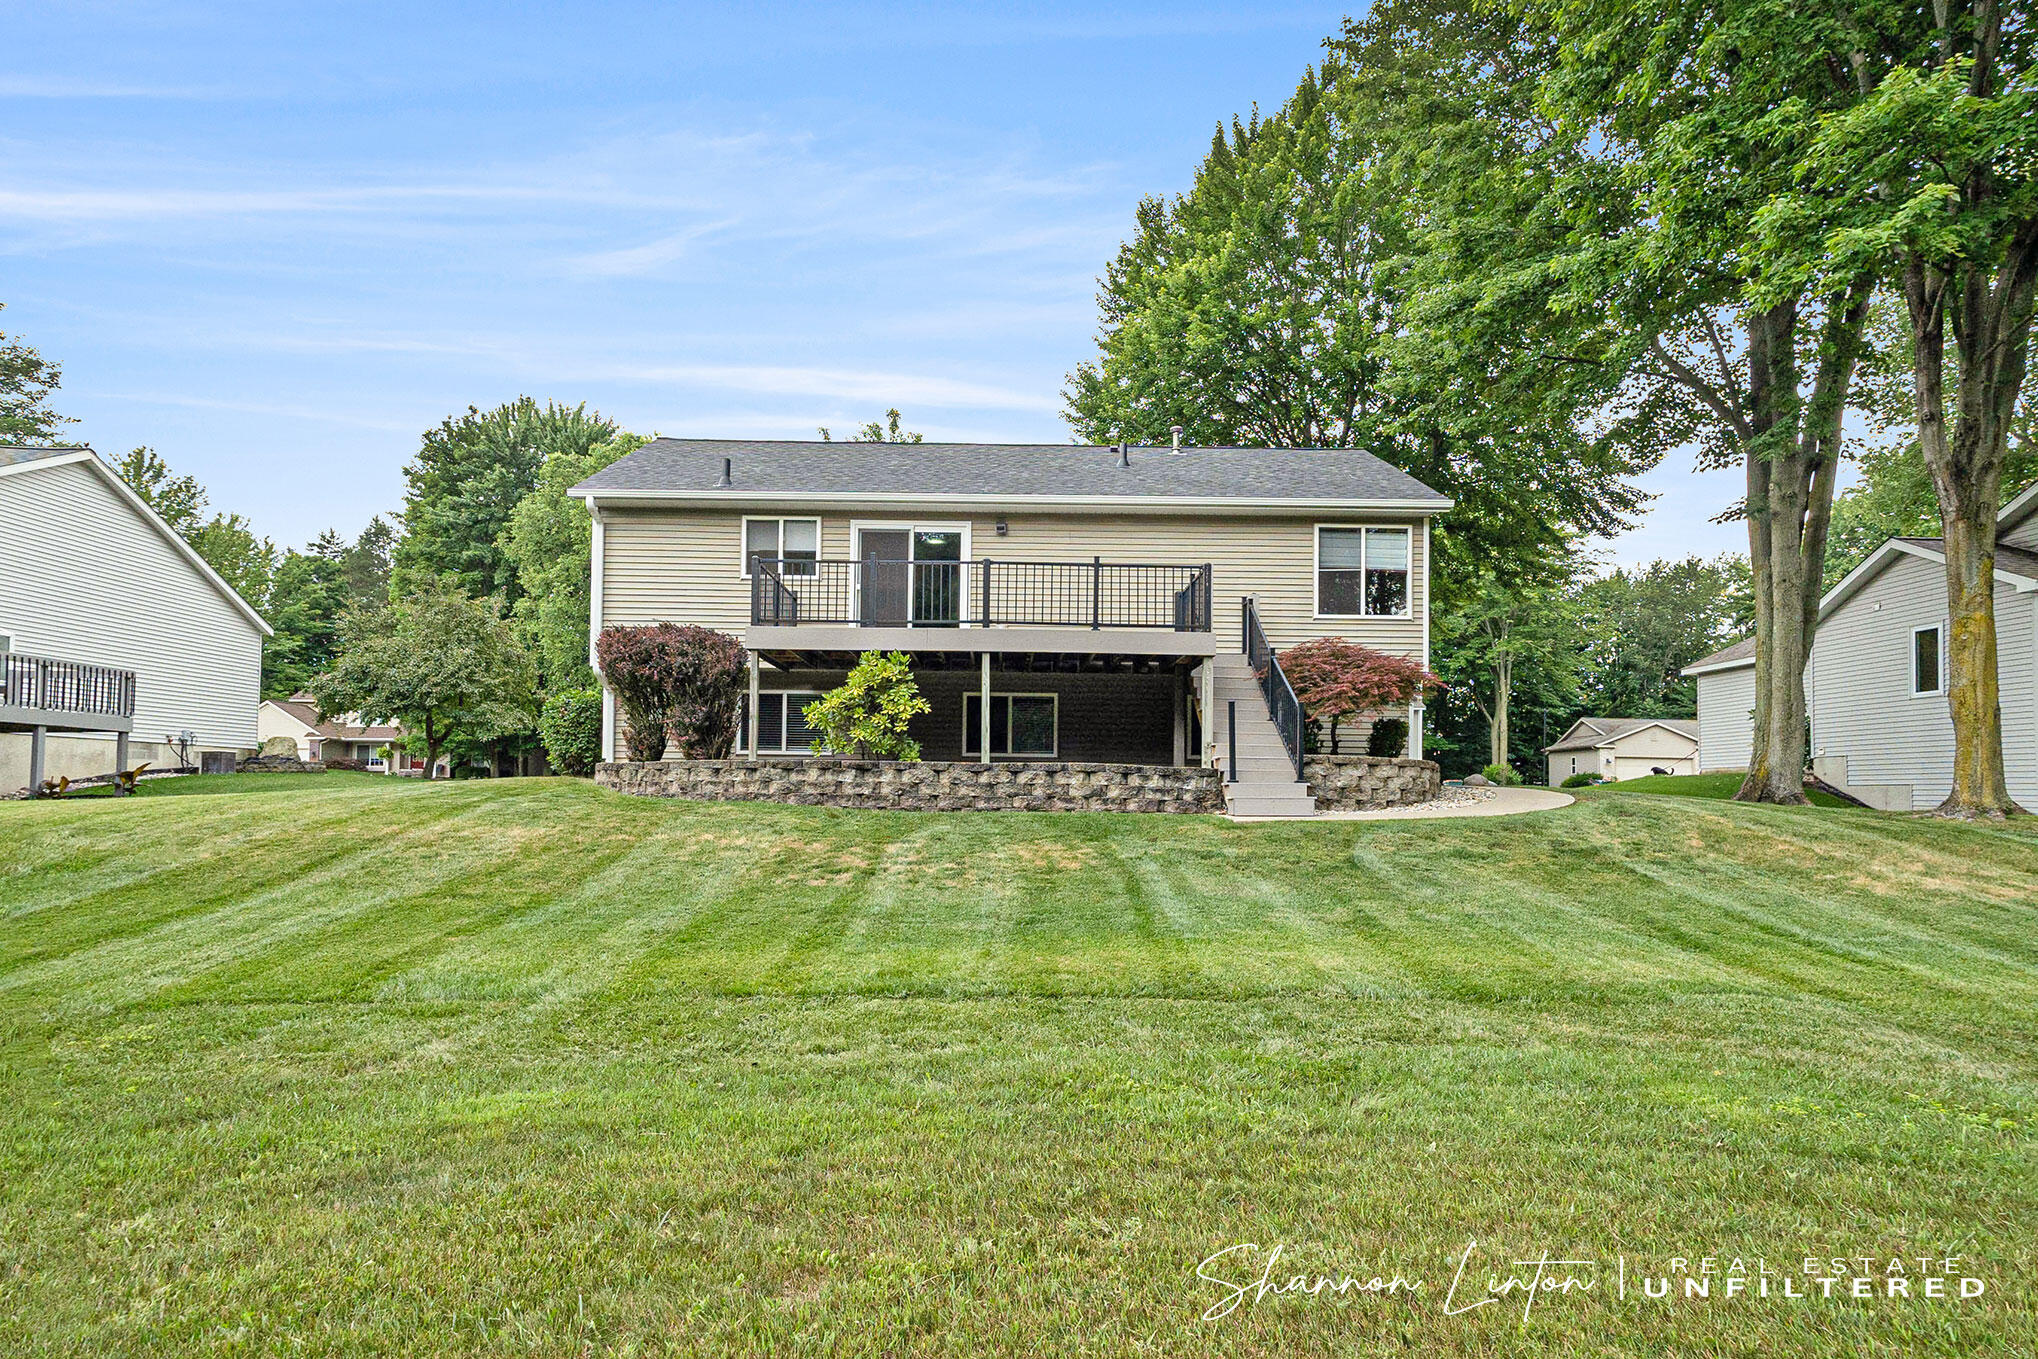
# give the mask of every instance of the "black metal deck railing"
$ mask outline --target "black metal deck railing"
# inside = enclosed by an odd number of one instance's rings
[[[955,627],[1022,626],[1210,631],[1212,627],[1212,566],[1091,562],[839,560],[760,558],[753,562],[751,620],[755,626],[821,625]]]
[[[1303,761],[1306,714],[1300,701],[1280,666],[1276,652],[1268,642],[1259,620],[1253,598],[1242,599],[1242,650],[1258,681],[1269,712],[1295,769],[1297,781],[1303,780]]]
[[[136,678],[130,670],[9,652],[0,654],[0,706],[59,713],[132,718]]]

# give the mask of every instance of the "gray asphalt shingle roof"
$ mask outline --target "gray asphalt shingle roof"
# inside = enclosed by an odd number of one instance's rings
[[[1753,661],[1756,649],[1756,638],[1750,636],[1718,652],[1694,662],[1683,671],[1687,674],[1692,670],[1743,661]]]
[[[680,494],[840,496],[899,495],[1014,498],[1063,497],[1089,498],[1409,502],[1442,510],[1449,499],[1370,454],[1355,450],[1190,447],[1178,453],[1167,447],[1134,447],[1127,468],[1110,447],[1054,444],[885,444],[661,438],[578,484],[574,495]],[[724,458],[730,461],[731,485],[720,487]]]
[[[34,446],[0,445],[0,466],[22,464],[86,451],[83,446]]]

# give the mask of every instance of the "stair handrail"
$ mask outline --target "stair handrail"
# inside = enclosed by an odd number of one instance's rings
[[[1253,597],[1242,598],[1242,649],[1259,685],[1270,716],[1293,764],[1297,782],[1303,781],[1303,737],[1307,717],[1302,705],[1280,665],[1276,651],[1269,643],[1261,626]]]

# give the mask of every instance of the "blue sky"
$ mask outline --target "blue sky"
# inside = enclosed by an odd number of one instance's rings
[[[930,439],[1061,440],[1063,376],[1092,351],[1095,282],[1143,195],[1184,189],[1219,120],[1282,102],[1344,11],[1309,5],[361,5],[72,3],[0,4],[8,39],[0,66],[0,325],[62,363],[72,435],[113,456],[146,442],[283,546],[395,509],[419,434],[448,414],[519,395],[584,402],[642,433],[791,437],[858,424],[896,403]],[[1733,473],[1694,476],[1680,455],[1647,481],[1662,496],[1642,529],[1612,546],[1619,561],[1743,548],[1742,531],[1704,522],[1737,493]]]

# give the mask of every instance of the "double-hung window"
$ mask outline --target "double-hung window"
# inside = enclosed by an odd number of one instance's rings
[[[759,559],[776,560],[782,563],[775,568],[782,575],[812,575],[816,569],[810,564],[818,559],[819,537],[819,521],[814,519],[746,518],[743,522],[744,545],[743,574],[747,577],[754,573],[754,563]]]
[[[1919,696],[1935,695],[1943,692],[1944,653],[1942,628],[1935,625],[1914,629],[1912,633],[1912,693]]]
[[[1020,757],[1053,757],[1057,751],[1057,701],[1055,695],[993,694],[991,698],[991,751],[993,755]],[[962,749],[964,755],[982,757],[982,694],[972,693],[966,696]]]
[[[758,754],[802,754],[811,753],[814,733],[802,715],[804,707],[822,697],[818,692],[802,692],[770,691],[758,695]],[[748,705],[747,701],[743,704],[739,726],[738,749],[749,752]]]
[[[1410,615],[1410,589],[1411,531],[1405,527],[1318,526],[1317,533],[1316,614],[1327,617],[1405,617]]]

